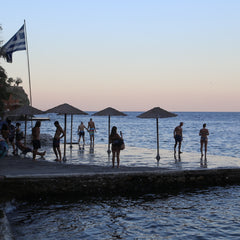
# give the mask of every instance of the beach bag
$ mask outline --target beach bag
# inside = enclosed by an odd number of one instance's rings
[[[124,140],[121,140],[120,150],[124,150],[125,149],[125,145]]]
[[[124,141],[121,145],[120,150],[124,150],[125,148],[125,146]]]

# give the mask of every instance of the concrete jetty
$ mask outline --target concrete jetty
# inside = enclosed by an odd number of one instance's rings
[[[24,157],[14,156],[10,156],[0,159],[0,200],[5,201],[13,199],[24,199],[28,200],[33,198],[77,196],[81,197],[96,196],[128,195],[169,192],[182,190],[190,188],[196,188],[210,186],[222,186],[236,184],[240,184],[240,159],[217,156],[209,156],[207,162],[201,161],[198,154],[190,153],[183,153],[181,159],[174,159],[171,151],[165,150],[160,150],[163,156],[158,165],[154,157],[155,150],[128,148],[121,157],[121,165],[119,169],[111,167],[111,162],[105,150],[105,146],[96,146],[93,155],[89,150],[84,154],[78,154],[78,148],[74,149],[71,155],[69,153],[67,162],[63,163],[53,162],[53,155],[48,154],[52,159],[32,161],[31,156]],[[139,159],[143,159],[142,163]],[[151,161],[151,165],[147,163]]]

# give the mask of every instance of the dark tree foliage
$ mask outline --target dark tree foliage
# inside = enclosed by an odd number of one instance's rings
[[[0,67],[0,116],[3,116],[4,110],[4,105],[3,100],[7,100],[9,97],[9,93],[7,92],[7,88],[9,85],[7,83],[7,76],[5,72],[4,67],[3,69],[1,65]]]
[[[7,76],[5,72],[4,67],[3,69],[1,65],[0,67],[0,115],[2,118],[4,111],[4,105],[3,100],[7,100],[9,96],[9,94],[7,92],[7,86],[8,88],[7,80]],[[4,57],[1,50],[2,41],[0,41],[0,57]],[[1,24],[0,26],[0,32],[2,29]]]

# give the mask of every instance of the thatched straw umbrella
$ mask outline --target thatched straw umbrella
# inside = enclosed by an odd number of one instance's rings
[[[64,139],[64,149],[63,160],[66,160],[66,133],[67,119],[67,115],[71,115],[71,144],[72,142],[72,119],[73,115],[87,115],[89,114],[85,112],[66,103],[59,105],[46,111],[45,113],[51,113],[64,114],[64,130],[65,134]]]
[[[159,149],[159,135],[158,122],[158,118],[164,118],[175,117],[178,115],[173,113],[172,113],[160,108],[161,107],[156,107],[152,109],[137,116],[139,118],[156,118],[157,137],[157,154],[156,158],[158,162],[160,160]]]
[[[115,109],[110,107],[106,108],[100,111],[93,114],[93,116],[108,116],[108,151],[107,151],[109,155],[111,153],[110,146],[109,138],[110,134],[110,117],[113,116],[127,116],[126,114]]]

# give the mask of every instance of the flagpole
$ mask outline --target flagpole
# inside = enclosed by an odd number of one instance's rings
[[[32,106],[32,99],[31,84],[30,69],[29,53],[28,48],[27,35],[26,26],[26,22],[24,19],[24,24],[25,36],[26,48],[27,56],[28,70],[29,86],[30,103],[30,106]]]

